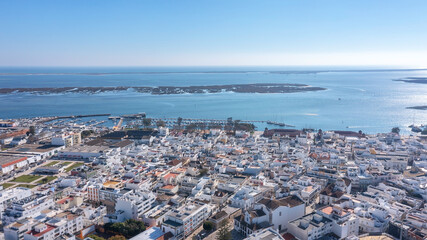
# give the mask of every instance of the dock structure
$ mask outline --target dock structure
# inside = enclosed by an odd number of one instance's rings
[[[225,119],[206,119],[186,118],[182,118],[181,124],[183,125],[196,124],[217,125],[225,126],[234,124],[232,120],[231,123],[229,120]],[[263,123],[272,124],[283,127],[295,127],[295,126],[283,123],[279,123],[263,120],[236,120],[240,123],[246,123],[250,124]],[[158,121],[163,121],[168,126],[174,126],[178,124],[178,118],[151,118],[152,122],[154,123]],[[141,120],[135,120],[138,121],[143,121]]]
[[[63,119],[78,118],[93,117],[110,116],[111,114],[107,113],[109,114],[96,114],[78,115],[60,116],[47,117],[43,117],[38,121],[42,123],[51,121],[59,119]]]
[[[284,123],[277,122],[271,121],[266,121],[267,124],[271,125],[275,125],[283,127],[294,127],[296,126],[286,124]]]
[[[122,118],[118,116],[111,116],[107,118],[110,120],[119,120]]]
[[[120,116],[111,116],[111,114],[100,114],[78,115],[62,116],[44,117],[39,120],[39,122],[43,123],[55,120],[64,119],[82,118],[87,117],[91,117],[108,116],[108,120],[119,120],[118,124],[113,127],[114,130],[120,130],[125,119],[126,121],[130,120],[134,122],[141,122],[142,125],[142,119],[146,117],[145,113],[139,113],[137,114],[132,114]],[[182,118],[181,125],[200,124],[213,125],[228,126],[233,125],[234,121],[231,120],[231,118],[227,119],[208,119],[186,118]],[[282,127],[295,127],[295,126],[283,123],[276,122],[264,120],[235,120],[241,123],[246,123],[250,124],[265,123]],[[151,118],[153,123],[161,120],[161,121],[165,122],[166,126],[171,127],[178,125],[178,118]]]
[[[113,130],[117,131],[115,130],[120,130],[123,123],[123,118],[120,118],[120,119],[117,125],[116,124],[113,128]]]

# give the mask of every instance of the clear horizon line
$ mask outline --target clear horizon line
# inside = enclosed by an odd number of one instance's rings
[[[398,67],[404,69],[427,69],[427,66],[423,67],[410,65],[393,65],[387,64],[389,65],[0,65],[0,68],[60,68],[75,68],[94,67],[92,68],[99,67],[115,67],[119,68],[124,67],[156,67],[160,68],[167,67],[320,67],[324,68],[329,67],[353,67],[382,68],[387,69],[391,68],[395,69]]]

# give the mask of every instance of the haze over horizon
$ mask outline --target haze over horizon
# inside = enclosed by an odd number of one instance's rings
[[[419,0],[408,3],[404,1],[370,1],[366,0],[351,2],[333,0],[327,1],[217,1],[213,2],[201,1],[133,1],[119,2],[106,0],[86,1],[81,0],[64,2],[46,0],[30,2],[18,1],[0,1],[0,66],[207,66],[395,66],[413,68],[427,67],[427,34],[425,30],[427,2]]]

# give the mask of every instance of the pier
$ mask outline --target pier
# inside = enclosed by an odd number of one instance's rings
[[[206,119],[186,118],[182,118],[181,124],[183,125],[196,124],[217,125],[225,126],[234,124],[234,121],[226,119]],[[257,123],[266,123],[272,125],[276,125],[282,127],[295,127],[295,126],[288,124],[282,123],[263,120],[234,120],[240,123],[256,124]],[[164,121],[167,126],[171,126],[178,125],[178,118],[151,118],[152,122],[152,124],[154,124],[158,121]],[[134,120],[134,122],[141,122],[142,125],[142,119],[140,120]]]
[[[120,119],[117,125],[113,127],[113,131],[114,130],[117,131],[115,130],[120,130],[123,123],[123,118],[120,118]]]
[[[72,118],[77,118],[92,117],[108,116],[112,115],[110,114],[90,114],[88,115],[78,115],[62,116],[57,116],[56,119]]]
[[[120,116],[111,116],[111,114],[99,114],[77,115],[61,116],[45,117],[40,119],[39,122],[43,123],[55,120],[64,119],[70,119],[90,117],[95,117],[108,116],[108,119],[113,121],[118,120],[118,124],[113,127],[114,130],[118,130],[122,127],[124,120],[125,120],[140,124],[142,125],[142,120],[146,117],[145,113],[140,113],[138,114],[131,114]],[[263,120],[240,120],[222,119],[208,119],[186,118],[182,118],[181,125],[200,124],[211,125],[229,126],[234,124],[235,122],[251,124],[264,123],[271,125],[275,125],[281,127],[296,127],[289,124],[271,121]],[[151,118],[153,126],[158,121],[163,121],[168,126],[174,126],[178,125],[178,118]]]
[[[44,117],[40,119],[40,122],[46,122],[55,120],[60,119],[80,118],[91,117],[98,117],[105,116],[109,116],[112,114],[90,114],[86,115],[78,115],[60,116],[48,117]]]

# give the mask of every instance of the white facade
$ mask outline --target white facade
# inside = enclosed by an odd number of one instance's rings
[[[155,201],[156,197],[153,192],[143,192],[134,190],[134,191],[118,199],[115,207],[116,211],[123,211],[126,218],[129,219],[138,219],[142,218],[143,213],[151,209]]]
[[[18,188],[13,188],[4,190],[0,192],[0,219],[3,213],[3,212],[7,206],[9,204],[31,196],[32,194],[31,190],[26,188],[16,187]]]
[[[16,169],[19,169],[28,166],[29,162],[27,157],[22,156],[22,157],[17,158],[9,160],[10,162],[0,165],[1,172],[4,174],[7,174]]]
[[[89,201],[98,202],[100,201],[100,193],[99,195],[100,189],[101,187],[96,185],[92,185],[87,188],[87,197]]]
[[[243,187],[238,191],[236,193],[230,200],[231,200],[230,206],[238,208],[247,209],[253,207],[255,203],[256,202],[262,198],[263,196],[260,191],[248,186],[244,186],[246,187]]]
[[[369,233],[380,233],[385,231],[388,225],[390,219],[388,211],[381,207],[377,206],[370,206],[368,204],[363,206],[355,208],[354,212],[359,218],[359,222],[361,231]]]
[[[78,133],[70,132],[72,133],[61,134],[54,137],[52,137],[51,142],[52,145],[57,146],[65,146],[67,147],[82,143],[81,142],[81,135],[82,134]]]
[[[65,234],[73,235],[77,232],[83,229],[83,217],[69,213],[60,213],[55,216],[50,220],[45,223],[49,225],[55,227],[55,235],[56,237],[60,236],[67,235]]]
[[[24,234],[31,229],[31,228],[35,223],[29,220],[33,219],[25,219],[18,221],[6,226],[5,225],[3,229],[4,231],[4,238],[8,240],[17,240],[22,239],[24,238]]]
[[[161,226],[163,232],[171,232],[177,239],[181,239],[186,237],[204,222],[211,214],[211,209],[210,205],[206,204],[198,203],[189,203],[179,208],[172,211],[165,217],[165,222]]]
[[[314,240],[323,237],[323,236],[332,232],[332,226],[333,224],[331,219],[327,218],[315,213],[311,213],[295,220],[289,223],[289,227],[288,232],[300,240]]]
[[[55,228],[54,226],[50,226],[43,223],[42,223],[35,226],[34,229],[24,234],[24,240],[42,240],[40,239],[47,240],[54,240],[55,238]]]
[[[304,216],[305,212],[305,203],[300,199],[296,196],[290,196],[280,199],[269,199],[265,198],[258,202],[256,206],[261,205],[265,206],[268,211],[271,227],[279,232],[283,232],[288,229],[288,223],[293,220]]]
[[[288,229],[288,222],[303,216],[305,213],[305,204],[302,204],[294,207],[281,206],[270,213],[272,213],[271,224],[272,224],[274,229],[280,232],[282,232],[287,229]]]
[[[3,221],[5,225],[7,225],[18,220],[29,217],[34,217],[40,214],[42,211],[51,207],[55,204],[53,200],[50,196],[45,195],[37,194],[20,200],[12,203],[11,206],[6,209],[3,215]]]
[[[333,223],[332,228],[332,232],[341,238],[345,238],[353,236],[359,236],[359,218],[354,214],[340,207],[341,206],[328,206],[318,210],[317,213],[320,215],[327,217],[332,220]]]

